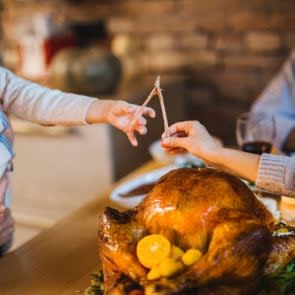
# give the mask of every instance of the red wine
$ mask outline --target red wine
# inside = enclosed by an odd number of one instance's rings
[[[242,145],[242,150],[246,152],[258,154],[266,153],[270,153],[271,151],[272,146],[271,143],[267,142],[262,142],[256,141],[254,142],[248,142]]]

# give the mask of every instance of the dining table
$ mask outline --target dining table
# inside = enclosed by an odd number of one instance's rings
[[[164,166],[154,161],[150,161],[136,169],[111,186],[105,193],[99,195],[65,218],[58,222],[50,228],[43,231],[38,235],[15,250],[0,258],[0,295],[64,295],[83,294],[85,289],[90,285],[91,273],[99,268],[98,245],[98,218],[106,206],[110,206],[119,209],[124,209],[113,203],[109,198],[110,192],[117,186],[133,178]]]
[[[154,161],[149,161],[110,186],[106,192],[99,195],[51,227],[43,231],[38,235],[20,247],[0,258],[0,295],[72,295],[83,294],[85,289],[90,285],[91,275],[93,272],[100,268],[98,249],[98,224],[99,216],[107,205],[120,210],[125,210],[110,200],[110,193],[118,186],[128,181],[152,171],[163,167],[164,165]],[[292,207],[292,212],[295,213],[295,207]]]

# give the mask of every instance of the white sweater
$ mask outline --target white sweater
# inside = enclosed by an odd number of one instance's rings
[[[47,125],[53,125],[57,124],[68,125],[74,125],[85,124],[86,114],[90,105],[95,99],[91,97],[62,92],[57,90],[51,90],[47,88],[23,79],[15,75],[7,69],[0,67],[0,96],[2,107],[5,112],[8,111],[20,118],[29,121]]]
[[[10,112],[22,119],[44,125],[53,125],[57,124],[66,125],[77,125],[86,124],[86,115],[89,107],[95,98],[68,93],[64,93],[57,90],[51,90],[47,88],[23,79],[15,75],[7,69],[0,67],[0,99],[1,103],[0,110],[0,178],[11,166],[11,161],[14,156],[11,142],[4,136],[4,132],[9,125],[6,116],[4,112]],[[10,197],[6,194],[4,201],[6,206],[9,206],[9,201]]]

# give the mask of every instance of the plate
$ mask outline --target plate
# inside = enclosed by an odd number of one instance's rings
[[[258,187],[253,183],[243,179],[241,179],[254,193],[258,199],[262,202],[271,213],[278,222],[281,218],[281,213],[279,209],[279,196],[268,191],[260,188]]]
[[[132,208],[139,204],[145,196],[145,194],[138,195],[129,197],[122,197],[121,195],[126,193],[139,186],[155,182],[162,176],[170,171],[179,167],[175,165],[170,165],[164,167],[160,169],[154,170],[145,174],[139,176],[130,180],[130,181],[125,182],[117,187],[112,191],[110,195],[110,199],[117,204],[125,208]]]

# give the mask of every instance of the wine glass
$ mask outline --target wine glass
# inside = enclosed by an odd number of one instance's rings
[[[240,114],[237,120],[236,129],[236,136],[238,144],[243,151],[251,153],[259,154],[266,153],[270,153],[272,149],[273,140],[274,140],[276,133],[275,119],[272,115],[263,112],[259,112],[253,113],[249,112]]]

